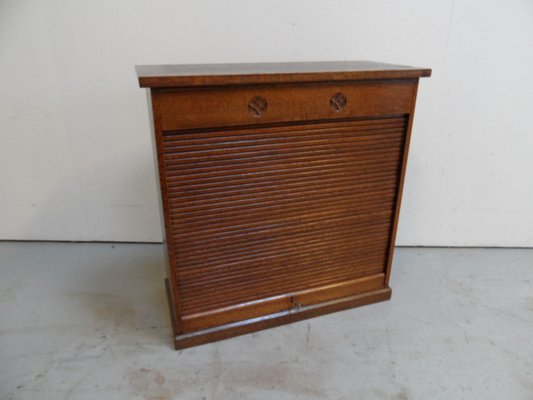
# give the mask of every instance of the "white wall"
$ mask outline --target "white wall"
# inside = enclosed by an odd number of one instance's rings
[[[124,0],[118,1],[0,0],[0,239],[155,241],[161,240],[145,93],[137,86],[134,64],[289,61],[362,59],[433,67],[433,77],[421,81],[398,242],[402,245],[533,246],[533,89],[533,2],[529,0],[455,0],[358,1],[348,0],[250,1],[160,1]]]

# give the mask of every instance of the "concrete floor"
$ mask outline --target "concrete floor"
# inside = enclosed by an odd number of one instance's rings
[[[172,349],[167,307],[163,284],[163,259],[161,245],[101,244],[1,243],[0,248],[0,399],[232,399],[396,399],[484,399],[533,400],[533,250],[441,249],[400,248],[396,252],[392,279],[393,297],[391,301],[338,313],[221,342],[177,352]]]

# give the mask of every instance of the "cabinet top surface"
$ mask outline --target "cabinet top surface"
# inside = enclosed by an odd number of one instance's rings
[[[151,65],[135,66],[140,86],[152,88],[199,86],[209,86],[251,84],[320,82],[380,79],[410,79],[431,76],[431,69],[366,61],[336,61],[334,62],[302,62],[268,63],[216,64]]]

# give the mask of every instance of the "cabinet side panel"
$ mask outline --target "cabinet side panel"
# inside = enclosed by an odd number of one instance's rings
[[[399,218],[400,213],[402,196],[409,151],[410,142],[416,102],[416,98],[418,86],[418,79],[415,84],[412,85],[412,93],[410,111],[408,118],[403,148],[401,165],[399,173],[399,180],[397,188],[396,203],[395,205],[391,227],[391,231],[388,256],[385,272],[385,286],[389,285],[392,264]]]
[[[165,176],[165,166],[163,160],[162,135],[160,111],[158,104],[157,92],[153,91],[147,90],[147,96],[149,115],[151,122],[151,136],[152,146],[154,154],[153,159],[155,164],[155,170],[158,176],[156,180],[158,188],[158,201],[160,210],[161,224],[167,274],[167,294],[169,297],[169,302],[173,332],[175,336],[180,333],[178,310],[179,312],[179,299],[177,287],[176,270],[171,266],[175,265],[173,241],[169,240],[168,233],[170,230],[170,226],[168,202],[168,193]]]

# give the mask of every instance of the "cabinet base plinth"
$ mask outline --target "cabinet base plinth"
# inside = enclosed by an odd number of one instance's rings
[[[380,289],[334,300],[307,306],[303,306],[297,310],[291,310],[275,313],[268,315],[227,324],[194,332],[176,335],[174,338],[175,349],[178,350],[254,332],[273,327],[343,310],[374,303],[390,300],[392,291],[388,287]],[[171,309],[171,315],[174,316],[174,312],[171,301],[168,302]],[[168,281],[166,280],[168,295]]]

